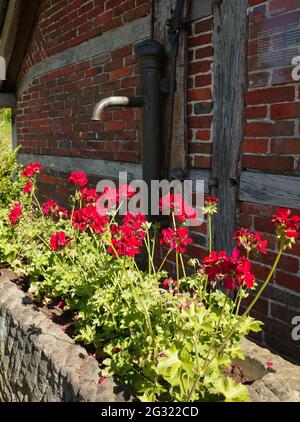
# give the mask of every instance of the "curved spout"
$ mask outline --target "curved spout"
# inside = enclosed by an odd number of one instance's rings
[[[101,115],[105,108],[109,106],[126,106],[128,105],[130,100],[129,97],[123,96],[111,96],[113,97],[109,97],[102,100],[96,104],[93,111],[92,120],[98,121],[101,120]]]

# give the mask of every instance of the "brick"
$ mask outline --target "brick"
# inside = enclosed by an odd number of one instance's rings
[[[263,3],[264,0],[249,0],[249,5],[251,6],[255,6],[260,4]]]
[[[195,53],[195,59],[201,59],[211,57],[213,56],[213,51],[214,51],[212,46],[207,46],[209,47],[205,47],[197,49]]]
[[[211,157],[205,156],[195,155],[194,158],[194,167],[197,168],[211,168]]]
[[[111,55],[112,60],[125,57],[131,55],[133,49],[131,45],[128,45],[112,52]]]
[[[194,27],[194,34],[196,35],[202,33],[207,32],[212,30],[212,26],[213,22],[212,18],[206,18],[196,23]]]
[[[194,114],[197,115],[206,114],[210,114],[212,110],[212,102],[199,102],[194,104]]]
[[[281,257],[277,268],[278,268],[290,273],[297,273],[299,268],[299,260],[295,258],[285,254],[284,253]],[[267,265],[272,266],[276,258],[277,254],[278,253],[272,252],[267,252],[269,253],[265,255],[261,254],[258,257],[260,263]]]
[[[211,67],[212,63],[213,62],[204,60],[202,61],[197,61],[193,63],[190,63],[188,67],[189,67],[189,74],[207,73],[207,72],[211,70]]]
[[[244,141],[243,148],[244,153],[266,153],[268,150],[268,139],[247,139]]]
[[[278,119],[287,119],[300,117],[300,102],[298,103],[294,103],[276,104],[271,106],[271,119],[275,120]]]
[[[123,18],[124,22],[128,22],[138,18],[141,17],[147,16],[150,10],[150,3],[145,3],[140,6],[133,9],[124,14]]]
[[[300,13],[298,12],[293,12],[295,13],[291,13],[261,20],[257,25],[251,25],[250,30],[250,36],[252,37],[256,37],[259,32],[262,31],[270,33],[273,31],[279,32],[280,28],[284,28],[288,26],[289,25],[298,25]]]
[[[104,13],[103,13],[95,19],[95,25],[100,25],[107,22],[111,21],[113,19],[113,15],[111,10]]]
[[[211,85],[212,81],[212,76],[209,74],[205,74],[207,75],[200,75],[195,77],[195,87],[201,87]]]
[[[294,122],[290,121],[280,122],[282,121],[278,121],[273,123],[265,122],[250,123],[246,124],[245,133],[247,137],[264,137],[285,136],[293,136],[294,134],[295,126]]]
[[[263,293],[263,296],[268,298],[273,301],[278,302],[283,305],[290,306],[290,307],[300,309],[300,295],[297,295],[297,293],[289,290],[281,286],[273,284],[268,284],[266,288]],[[260,287],[260,283],[259,286],[257,287]]]
[[[211,44],[212,42],[212,34],[210,33],[202,35],[201,35],[189,38],[188,43],[189,47],[194,47],[201,46],[207,44]]]
[[[199,88],[197,89],[189,90],[187,94],[187,97],[188,101],[195,101],[208,100],[212,98],[211,88]]]
[[[196,139],[201,140],[207,140],[205,141],[211,140],[211,131],[209,130],[198,130],[195,135]]]
[[[255,119],[262,118],[266,117],[267,111],[267,106],[257,106],[251,107],[253,106],[248,106],[246,109],[246,118],[249,119]]]
[[[273,139],[271,142],[271,151],[272,153],[291,154],[300,154],[300,138],[296,138],[292,139]]]
[[[256,279],[263,281],[265,280],[268,275],[271,269],[263,265],[259,264],[255,262],[252,262],[252,273],[254,273],[256,277]]]
[[[242,167],[245,168],[261,170],[268,170],[276,172],[293,172],[294,166],[294,159],[291,157],[284,157],[264,156],[248,155],[244,155],[242,162]]]
[[[295,96],[295,90],[293,86],[288,87],[268,88],[251,91],[246,94],[246,101],[247,105],[258,104],[263,103],[261,104],[266,104],[285,101],[290,101],[294,100]]]
[[[124,121],[107,121],[105,124],[105,129],[108,131],[122,130],[125,129],[125,125],[126,126]]]
[[[188,126],[191,128],[197,128],[201,129],[205,128],[211,128],[212,118],[211,116],[203,116],[199,117],[191,116],[189,117],[188,118]]]
[[[300,292],[300,277],[296,275],[289,274],[285,272],[281,271],[276,271],[276,276],[275,278],[277,283],[286,287],[291,290],[298,292]]]
[[[199,154],[211,154],[211,150],[212,148],[211,143],[205,142],[202,143],[198,142],[188,143],[188,150],[189,154],[194,154],[192,153]]]
[[[273,16],[278,14],[282,15],[284,12],[288,12],[299,8],[299,1],[297,0],[274,0],[269,2],[268,7],[270,16]]]
[[[115,70],[111,72],[111,80],[120,79],[130,76],[132,73],[132,67],[125,67],[127,68],[122,68]]]

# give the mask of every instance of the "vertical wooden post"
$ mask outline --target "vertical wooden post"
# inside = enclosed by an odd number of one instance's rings
[[[239,188],[241,148],[244,135],[245,96],[247,76],[247,38],[248,31],[247,0],[214,0],[214,54],[213,77],[213,123],[212,194],[219,198],[219,213],[214,219],[214,225],[213,236],[215,249],[230,252],[233,246],[232,237],[233,233],[236,228]]]
[[[186,150],[186,103],[187,81],[187,51],[188,34],[186,29],[182,29],[180,33],[177,66],[177,88],[175,96],[174,107],[173,134],[170,149],[170,166],[169,170],[176,168],[180,168],[186,171],[186,161],[187,157]],[[166,69],[166,74],[170,74],[168,54],[168,33],[167,20],[171,17],[176,5],[176,0],[156,0],[154,3],[154,39],[166,47],[167,58]],[[186,0],[184,9],[183,20],[188,19],[189,0]],[[164,119],[164,127],[167,125],[166,119]]]

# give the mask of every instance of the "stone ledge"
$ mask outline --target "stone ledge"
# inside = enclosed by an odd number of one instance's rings
[[[99,378],[99,368],[98,363],[89,357],[85,349],[77,344],[41,312],[28,302],[28,298],[14,283],[10,281],[7,275],[1,275],[0,280],[0,316],[2,320],[0,335],[0,401],[30,401],[34,402],[39,401],[46,402],[61,401],[121,402],[129,400],[129,396],[110,379],[106,379],[101,385],[98,384]]]
[[[250,371],[255,372],[255,370],[265,370],[265,374],[262,378],[257,380],[249,386],[249,392],[251,400],[257,402],[300,402],[300,366],[290,363],[278,355],[270,352],[268,349],[261,347],[250,341],[245,339],[242,344],[246,357],[245,361],[241,363],[241,367],[247,365],[250,367]],[[266,362],[272,362],[273,366],[269,371],[266,371]]]
[[[96,402],[122,402],[131,400],[128,394],[115,384],[112,379],[107,379],[99,386],[99,370],[98,363],[90,358],[84,348],[78,345],[44,314],[31,304],[31,300],[12,282],[7,274],[2,274],[0,278],[0,316],[4,325],[0,323],[0,401],[40,401],[44,402],[65,401],[75,402],[79,401]],[[245,361],[238,362],[248,379],[255,380],[249,387],[250,399],[255,402],[273,402],[300,401],[300,367],[291,363],[263,348],[245,339],[242,344],[246,357]],[[267,371],[266,364],[270,360],[273,364],[272,368]]]

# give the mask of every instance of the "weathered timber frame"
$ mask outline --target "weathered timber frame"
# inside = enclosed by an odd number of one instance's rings
[[[245,97],[247,77],[247,35],[248,31],[247,0],[224,0],[220,2],[214,2],[213,10],[214,22],[214,36],[213,97],[213,118],[212,169],[211,174],[212,194],[219,198],[219,211],[214,220],[213,236],[215,249],[230,252],[233,245],[232,236],[236,226],[239,194],[241,148],[244,135],[245,109]]]

